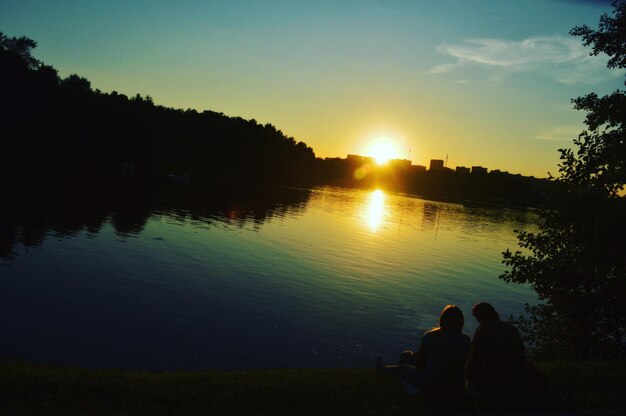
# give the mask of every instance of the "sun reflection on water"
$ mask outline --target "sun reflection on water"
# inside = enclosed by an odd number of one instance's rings
[[[376,232],[382,221],[384,213],[384,207],[385,195],[382,191],[377,189],[370,194],[370,198],[368,208],[368,214],[367,216],[370,228],[374,232]]]

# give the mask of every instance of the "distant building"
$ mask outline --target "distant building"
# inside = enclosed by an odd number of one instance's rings
[[[488,169],[484,167],[480,166],[472,166],[471,171],[472,174],[486,174],[488,171]]]
[[[365,157],[365,155],[362,159],[362,162],[365,164],[375,164],[375,158],[371,157]]]
[[[374,158],[370,157],[362,156],[360,155],[348,154],[346,158],[347,161],[352,164],[374,164],[375,162]]]
[[[507,171],[502,171],[498,169],[497,169],[489,171],[489,175],[490,175],[502,177],[506,177],[513,176]]]
[[[456,173],[459,174],[470,174],[470,168],[462,166],[457,166],[455,170]]]
[[[444,166],[444,162],[443,160],[431,159],[430,161],[430,165],[429,169],[430,171],[443,170]]]
[[[413,172],[418,173],[425,172],[426,170],[426,166],[420,165],[411,165],[410,167],[410,171]]]
[[[402,159],[390,159],[388,162],[389,166],[390,166],[396,169],[407,170],[409,169],[411,165],[411,161],[410,160]]]

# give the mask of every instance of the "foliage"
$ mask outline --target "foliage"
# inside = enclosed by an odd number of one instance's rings
[[[0,51],[16,55],[20,59],[24,62],[29,69],[37,69],[42,63],[32,56],[32,51],[38,44],[33,40],[24,36],[20,37],[8,37],[0,31]]]
[[[270,124],[261,125],[254,120],[246,120],[211,111],[181,110],[156,105],[150,97],[135,96],[130,98],[116,92],[106,93],[93,89],[88,79],[73,74],[61,80],[55,68],[43,64],[32,56],[32,50],[38,43],[26,37],[8,37],[0,32],[0,109],[4,118],[0,130],[0,144],[4,147],[0,157],[0,174],[10,174],[15,180],[28,177],[38,180],[51,177],[67,179],[121,174],[124,166],[132,166],[135,174],[145,176],[162,176],[169,173],[184,173],[197,177],[289,184],[306,184],[314,175],[317,161],[312,149],[302,142],[297,142]]]
[[[573,100],[574,108],[587,112],[585,123],[587,127],[574,142],[575,149],[561,149],[560,177],[555,179],[546,210],[542,211],[538,233],[520,232],[518,236],[519,244],[524,251],[505,251],[503,262],[511,268],[500,277],[506,281],[529,284],[537,293],[541,302],[536,306],[526,306],[529,317],[520,317],[520,326],[535,355],[547,358],[568,358],[624,356],[626,351],[626,202],[620,194],[626,182],[626,91],[619,90],[601,98],[593,93]],[[626,3],[615,2],[613,16],[602,15],[598,31],[585,26],[576,27],[569,33],[582,37],[584,44],[593,46],[592,54],[606,53],[609,57],[608,67],[626,69]]]
[[[622,359],[612,360],[566,361],[543,362],[537,363],[537,367],[548,379],[549,388],[564,406],[571,409],[622,410],[621,415],[626,408],[626,386],[623,382],[623,375],[626,370],[626,360]]]

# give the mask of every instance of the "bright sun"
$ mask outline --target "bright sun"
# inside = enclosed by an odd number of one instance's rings
[[[383,164],[387,162],[391,159],[398,158],[399,152],[396,144],[393,140],[386,137],[379,137],[368,144],[364,151],[365,156],[373,157],[379,165]]]

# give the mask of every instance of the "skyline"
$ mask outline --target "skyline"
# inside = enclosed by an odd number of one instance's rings
[[[88,4],[74,2],[5,1],[0,7],[0,29],[9,36],[28,36],[39,43],[33,55],[58,69],[62,77],[75,73],[90,80],[94,89],[152,96],[156,104],[183,109],[211,110],[275,125],[286,134],[313,147],[318,157],[345,157],[349,154],[364,154],[372,141],[386,136],[396,144],[396,158],[410,159],[413,164],[427,165],[430,159],[449,158],[449,166],[482,166],[540,177],[557,174],[558,148],[569,147],[583,128],[584,113],[573,110],[570,99],[592,92],[602,95],[623,86],[623,71],[607,70],[605,57],[588,57],[589,49],[567,33],[572,27],[585,24],[595,28],[601,14],[611,10],[609,2],[559,1],[554,0],[514,4],[483,1],[416,4],[401,1],[327,2],[296,4],[281,1],[224,3],[188,2],[181,6],[159,2]]]

